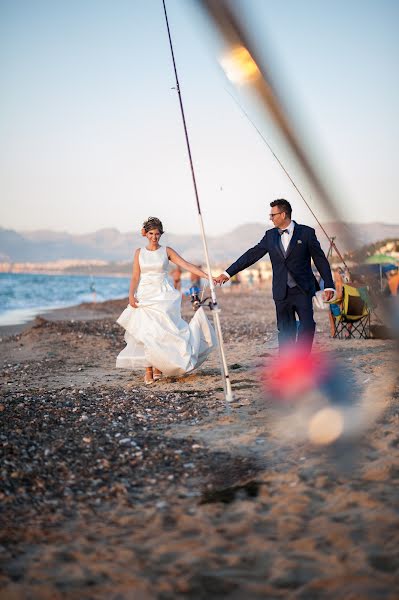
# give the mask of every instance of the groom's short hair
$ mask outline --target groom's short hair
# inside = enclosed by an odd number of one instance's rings
[[[292,208],[290,204],[287,200],[283,199],[277,199],[273,201],[270,204],[271,207],[275,207],[277,206],[281,212],[285,212],[289,219],[290,217],[291,219],[292,209]]]

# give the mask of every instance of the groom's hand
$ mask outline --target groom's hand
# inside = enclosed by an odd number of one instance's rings
[[[225,274],[220,274],[219,276],[215,278],[215,281],[221,285],[227,281],[229,280],[229,276],[228,278]]]
[[[333,298],[334,294],[334,291],[332,290],[325,290],[324,293],[324,298],[325,302],[329,302]]]

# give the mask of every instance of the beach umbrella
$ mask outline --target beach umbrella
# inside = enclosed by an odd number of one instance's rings
[[[380,280],[380,287],[381,293],[383,290],[383,274],[390,270],[397,268],[397,266],[394,262],[394,258],[391,256],[383,254],[376,254],[369,257],[365,260],[365,264],[370,267],[375,265],[379,272]]]
[[[394,257],[384,254],[374,254],[376,255],[369,256],[365,261],[366,264],[378,264],[376,265],[393,264],[395,269],[396,265],[397,267],[396,262],[397,262]]]
[[[398,265],[391,263],[387,264],[364,264],[360,266],[360,270],[365,272],[368,273],[375,274],[379,274],[381,268],[382,272],[385,274],[390,271],[393,270],[398,269]]]

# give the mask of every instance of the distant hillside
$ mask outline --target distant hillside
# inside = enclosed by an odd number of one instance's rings
[[[138,234],[122,233],[115,229],[103,229],[89,234],[75,235],[64,232],[57,232],[44,230],[29,232],[19,232],[0,228],[0,262],[40,262],[67,259],[65,260],[82,259],[86,260],[95,259],[110,261],[123,261],[131,259],[134,248],[143,245],[143,238]],[[337,236],[336,243],[342,252],[353,250],[356,245],[361,246],[386,239],[399,238],[399,224],[392,225],[380,223],[360,224],[349,224],[327,223],[325,227],[329,235]],[[243,225],[226,234],[207,238],[212,262],[227,262],[239,256],[242,252],[256,244],[260,240],[269,224],[252,223]],[[178,235],[168,234],[163,237],[163,244],[172,246],[189,260],[200,263],[203,259],[202,241],[199,235]],[[327,247],[328,243],[323,232],[316,230],[323,248]]]
[[[349,223],[327,223],[323,225],[330,237],[336,236],[335,242],[340,250],[345,253],[367,245],[373,244],[386,239],[399,239],[399,224],[389,224],[373,222],[365,224]],[[328,243],[323,232],[316,226],[316,232],[321,243],[324,249]]]

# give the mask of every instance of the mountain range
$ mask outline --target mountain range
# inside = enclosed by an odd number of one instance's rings
[[[129,261],[132,257],[135,248],[143,245],[143,239],[139,234],[123,233],[114,228],[104,229],[85,234],[73,234],[48,230],[24,231],[18,232],[10,229],[0,228],[0,262],[46,262],[64,259],[99,260],[118,262]],[[344,225],[340,223],[325,223],[324,227],[330,236],[336,236],[335,242],[342,254],[357,247],[390,238],[399,239],[399,224],[371,223],[366,224],[350,223]],[[265,226],[259,223],[250,223],[238,227],[230,232],[216,236],[208,236],[208,247],[212,262],[227,262],[239,256],[242,252],[256,244],[264,234]],[[170,245],[191,262],[201,263],[203,259],[202,241],[200,235],[165,234],[162,240],[162,245]],[[324,249],[328,248],[328,240],[320,228],[315,230]]]

